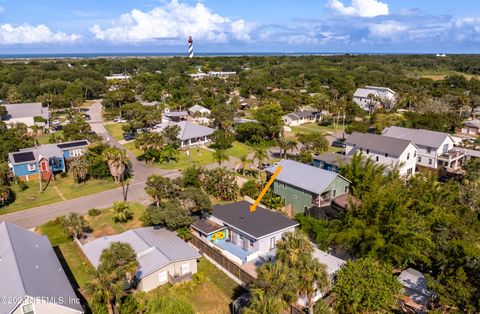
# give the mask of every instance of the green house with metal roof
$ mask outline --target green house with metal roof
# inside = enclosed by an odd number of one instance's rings
[[[282,166],[282,169],[275,180],[270,189],[276,195],[281,197],[285,205],[291,205],[294,214],[300,213],[304,213],[314,207],[318,207],[329,206],[334,199],[349,192],[350,181],[344,177],[337,173],[329,171],[291,160],[283,159],[277,165],[266,168],[267,174],[272,175],[278,166]]]

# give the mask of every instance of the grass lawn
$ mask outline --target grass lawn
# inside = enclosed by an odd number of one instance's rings
[[[72,199],[80,197],[91,194],[92,194],[116,188],[121,186],[113,182],[113,180],[89,180],[85,182],[77,184],[73,180],[72,175],[65,178],[60,178],[59,175],[55,184],[64,196],[68,199]]]
[[[57,175],[56,180],[50,182],[45,188],[46,182],[44,182],[44,191],[40,193],[38,180],[26,182],[29,188],[21,192],[17,184],[12,184],[12,188],[15,193],[16,200],[11,204],[4,207],[0,208],[0,215],[30,208],[63,201],[62,198],[55,188],[55,186],[66,199],[72,199],[87,195],[96,193],[115,188],[119,186],[111,180],[90,180],[84,183],[78,184],[74,183],[72,177],[61,178],[61,176]]]
[[[137,157],[143,154],[143,152],[136,148],[135,145],[135,141],[131,141],[122,145],[131,152]]]
[[[133,214],[133,219],[130,220],[124,223],[117,223],[113,222],[113,207],[101,210],[100,214],[96,216],[89,216],[88,214],[84,216],[88,226],[92,229],[93,233],[93,237],[97,238],[102,236],[109,235],[117,234],[133,228],[141,227],[141,223],[140,218],[144,211],[145,207],[138,203],[130,203],[130,210]]]
[[[449,70],[439,70],[437,71],[424,71],[417,73],[416,74],[422,78],[428,78],[436,81],[437,80],[441,80],[445,79],[445,77],[453,75],[462,75],[468,80],[474,78],[478,79],[479,77],[478,75],[474,75],[455,71]]]
[[[229,305],[239,293],[243,291],[241,287],[206,259],[201,258],[198,267],[198,272],[199,276],[205,278],[204,282],[196,283],[191,282],[182,284],[176,286],[164,285],[150,292],[145,295],[146,299],[150,299],[158,295],[168,295],[174,297],[181,296],[188,300],[193,306],[195,313],[230,313]]]
[[[333,125],[327,126],[321,126],[315,123],[309,123],[304,125],[296,126],[292,126],[290,127],[294,133],[301,134],[307,134],[312,133],[319,132],[325,135],[328,132],[341,132],[343,127],[339,126],[336,130]]]
[[[53,134],[55,134],[56,137],[62,136],[63,135],[63,131],[61,130],[59,131],[54,132],[56,133],[43,134],[43,135],[37,137],[37,142],[40,144],[49,144],[49,140],[52,135]]]
[[[117,140],[123,140],[123,136],[122,123],[109,123],[104,125],[108,132],[109,132],[111,136]]]
[[[253,147],[237,141],[235,141],[234,143],[233,141],[232,147],[227,150],[228,155],[239,158],[247,154],[253,153],[255,151]]]

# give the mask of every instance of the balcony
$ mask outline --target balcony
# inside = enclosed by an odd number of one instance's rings
[[[189,272],[189,273],[183,275],[179,275],[173,276],[169,274],[168,275],[168,282],[173,285],[187,281],[190,281],[192,278],[192,273]]]
[[[320,196],[316,198],[315,197],[313,204],[318,207],[320,207],[327,206],[331,204],[331,198],[327,196]]]
[[[452,161],[457,160],[464,157],[465,153],[466,152],[462,149],[453,149],[443,153],[439,156],[438,155],[438,159],[445,161]]]

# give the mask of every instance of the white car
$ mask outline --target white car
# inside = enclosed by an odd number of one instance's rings
[[[59,125],[61,123],[60,120],[56,120],[58,119],[52,121],[52,125]]]

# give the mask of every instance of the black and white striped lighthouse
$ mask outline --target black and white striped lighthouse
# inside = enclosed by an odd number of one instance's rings
[[[191,36],[190,36],[188,40],[188,56],[189,58],[193,58],[194,53],[193,52],[193,40]]]

